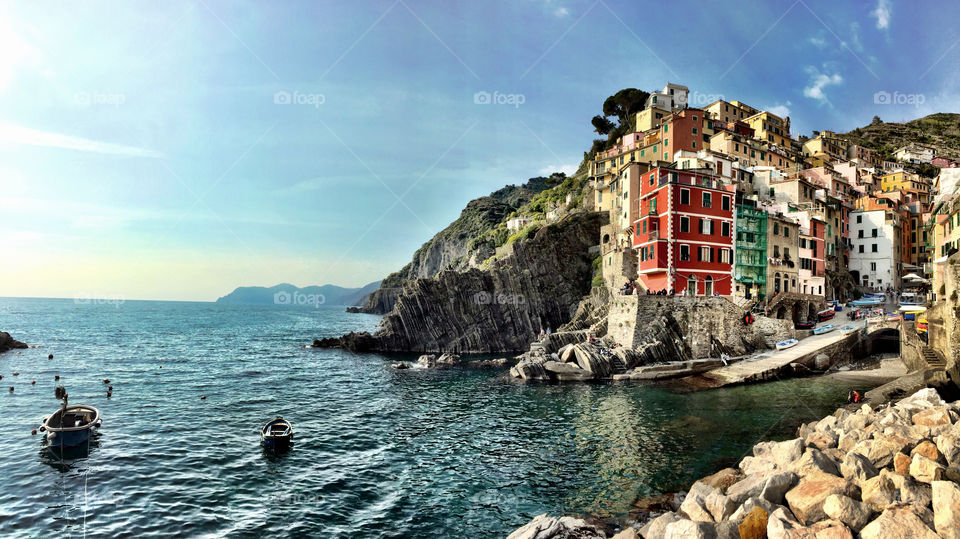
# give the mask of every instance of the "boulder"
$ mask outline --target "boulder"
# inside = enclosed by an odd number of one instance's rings
[[[903,453],[898,453],[894,456],[893,467],[895,472],[901,476],[905,476],[909,475],[909,469],[912,459],[907,455]]]
[[[773,504],[782,504],[784,493],[791,488],[798,477],[792,472],[773,473],[750,475],[727,489],[727,495],[737,504],[743,504],[750,497],[761,497]]]
[[[853,535],[849,528],[842,522],[837,520],[832,519],[815,523],[807,528],[798,530],[795,536],[804,537],[809,537],[812,539],[853,539]]]
[[[838,448],[845,453],[850,451],[867,436],[862,430],[854,430],[846,432],[839,437],[837,445]]]
[[[738,526],[738,532],[741,539],[766,539],[767,535],[767,528],[769,513],[761,507],[754,507]]]
[[[457,364],[459,360],[460,356],[456,354],[447,353],[443,353],[437,360],[437,365],[448,366],[452,366]]]
[[[767,537],[771,539],[782,539],[790,536],[792,531],[800,528],[801,526],[790,512],[790,511],[781,506],[768,516],[767,525]]]
[[[786,493],[785,498],[789,507],[799,522],[809,525],[825,518],[823,510],[823,505],[826,498],[833,494],[846,495],[850,497],[856,497],[856,487],[846,479],[832,475],[819,473],[814,474],[801,478],[797,486]]]
[[[938,534],[945,539],[960,539],[960,486],[953,482],[947,481],[933,481],[932,486],[932,503],[935,529]]]
[[[769,514],[776,510],[780,505],[771,503],[765,499],[756,496],[747,499],[729,518],[730,521],[739,523],[743,521],[748,514],[752,512],[754,508],[761,508]]]
[[[800,476],[806,476],[818,472],[839,476],[840,474],[835,463],[824,455],[821,451],[815,448],[808,448],[803,455],[790,466],[790,470]]]
[[[565,516],[557,518],[542,514],[537,516],[530,522],[509,535],[507,539],[559,539],[563,538],[592,539],[602,539],[606,537],[602,531],[593,526],[589,525],[583,520]]]
[[[593,379],[594,375],[589,371],[582,369],[571,363],[564,363],[556,361],[547,361],[543,363],[543,368],[554,375],[558,381],[584,381]]]
[[[951,418],[948,412],[948,408],[944,406],[940,406],[917,413],[913,417],[913,424],[921,426],[934,427],[953,424]]]
[[[695,482],[682,503],[680,507],[680,512],[688,518],[695,521],[702,522],[715,522],[714,518],[706,506],[707,499],[718,490],[702,482]]]
[[[11,349],[24,349],[28,348],[28,344],[16,340],[11,337],[9,333],[0,331],[0,353],[6,352]]]
[[[870,422],[869,415],[857,413],[848,415],[842,422],[842,430],[848,433],[852,431],[860,430],[866,427]]]
[[[714,530],[716,539],[741,539],[738,527],[738,523],[729,521],[722,521],[724,522],[719,522],[714,525]]]
[[[640,534],[646,539],[658,539],[665,536],[667,526],[679,520],[678,516],[673,512],[667,512],[653,519],[640,529]]]
[[[861,496],[862,501],[868,505],[875,511],[879,512],[883,510],[886,506],[895,501],[898,489],[891,479],[885,474],[881,474],[864,482],[861,486],[862,495]]]
[[[877,469],[884,468],[892,465],[894,455],[900,452],[906,452],[912,445],[911,440],[900,436],[880,434],[875,437],[869,451],[866,455]]]
[[[921,454],[926,457],[942,464],[945,464],[946,462],[943,456],[939,451],[935,443],[929,440],[925,440],[920,443],[910,452],[910,456],[912,457],[917,454]]]
[[[837,447],[839,437],[833,430],[825,432],[816,431],[805,438],[805,442],[808,447],[814,447],[822,451],[832,448]]]
[[[781,442],[766,442],[760,443],[754,446],[754,457],[766,458],[773,461],[778,468],[785,469],[794,461],[800,458],[804,450],[805,444],[802,438],[795,439]]]
[[[955,434],[951,431],[937,436],[935,440],[938,451],[942,454],[948,465],[953,466],[960,465],[960,435]]]
[[[783,503],[785,493],[791,489],[796,482],[797,478],[797,474],[790,472],[771,474],[764,483],[759,496],[770,503],[779,505]]]
[[[638,535],[635,529],[631,527],[628,527],[620,532],[614,535],[611,539],[638,539]]]
[[[854,481],[859,485],[868,480],[876,476],[879,472],[869,459],[858,453],[850,452],[844,458],[840,468],[840,472],[843,477]]]
[[[777,470],[777,465],[772,459],[752,456],[745,456],[738,465],[738,466],[743,473],[748,476],[763,474]]]
[[[720,490],[721,492],[726,493],[728,487],[740,481],[744,476],[744,474],[733,468],[726,468],[699,480],[701,482],[709,485]]]
[[[721,522],[725,520],[737,509],[737,505],[734,501],[724,494],[718,489],[714,489],[712,493],[707,496],[704,502],[705,507],[713,518],[714,522]]]
[[[929,484],[917,482],[911,478],[904,478],[902,484],[898,485],[898,497],[900,502],[912,505],[918,508],[926,508],[931,505],[932,497],[932,489]]]
[[[874,513],[870,507],[866,504],[846,496],[836,494],[828,496],[824,503],[823,510],[826,515],[832,519],[838,520],[842,522],[855,532],[859,532],[871,519]]]
[[[697,522],[690,520],[679,520],[666,526],[664,539],[715,539],[715,529],[709,522]]]
[[[930,459],[923,455],[918,453],[913,456],[909,470],[910,475],[917,480],[926,483],[931,483],[942,479],[945,471],[945,467],[934,460]]]
[[[877,518],[865,526],[860,533],[861,539],[897,539],[901,538],[922,539],[938,539],[938,535],[927,526],[914,512],[910,507],[894,505],[887,509]]]

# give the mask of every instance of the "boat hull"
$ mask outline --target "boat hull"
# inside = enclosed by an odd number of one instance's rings
[[[776,350],[784,350],[792,347],[798,344],[799,341],[795,339],[788,339],[790,340],[781,341],[776,344]]]
[[[261,429],[261,444],[266,448],[270,450],[285,450],[290,448],[293,443],[293,429],[291,423],[281,418],[277,418],[266,425]],[[276,430],[274,427],[280,427]]]
[[[57,411],[45,418],[41,430],[45,432],[45,438],[49,446],[61,448],[69,448],[81,446],[88,443],[95,428],[99,427],[101,423],[99,412],[95,407],[84,405],[73,405]],[[61,422],[61,417],[66,411],[69,419],[77,422],[84,421],[84,423],[73,426],[64,426]],[[84,418],[78,420],[78,415]]]
[[[820,335],[831,332],[835,329],[832,325],[826,325],[828,326],[824,326],[814,329],[813,331],[814,335]]]

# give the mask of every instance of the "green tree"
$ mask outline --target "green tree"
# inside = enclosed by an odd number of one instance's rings
[[[615,129],[615,124],[604,116],[597,115],[592,118],[591,122],[594,128],[595,132],[601,135],[605,135],[609,134],[611,130]]]

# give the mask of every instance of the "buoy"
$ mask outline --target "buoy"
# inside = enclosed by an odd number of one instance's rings
[[[34,379],[32,382],[31,380],[31,385],[35,385],[36,383],[36,382]]]
[[[0,376],[0,380],[2,380],[3,376],[1,374]]]
[[[34,429],[31,431],[31,435],[35,435],[37,434],[37,430],[35,429]]]
[[[14,371],[16,372],[13,372],[13,376],[19,376],[19,372],[18,371]]]
[[[14,386],[10,386],[9,389],[10,392],[14,392]]]
[[[206,398],[206,397],[204,394],[202,397],[201,395],[201,400],[205,400]],[[12,386],[11,388],[11,392],[13,390]]]
[[[55,380],[60,380],[60,376],[59,375],[55,375]]]
[[[110,380],[106,378],[102,380],[104,384],[109,384],[110,382]]]
[[[113,388],[112,385],[108,387],[108,391],[112,391]]]
[[[109,391],[107,393],[107,398],[108,398],[112,397],[112,393],[113,392]]]
[[[54,357],[52,353],[48,355],[48,359],[53,359],[53,357]]]

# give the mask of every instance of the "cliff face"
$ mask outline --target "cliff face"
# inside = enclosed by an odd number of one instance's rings
[[[487,196],[470,201],[456,220],[419,248],[414,254],[410,263],[384,279],[379,289],[372,292],[366,299],[361,307],[348,309],[348,312],[362,312],[376,314],[385,314],[391,311],[404,284],[413,279],[434,277],[443,270],[461,270],[474,267],[494,254],[493,248],[483,245],[471,250],[471,241],[505,220],[513,211],[530,201],[533,196],[547,188],[546,178],[535,178],[520,186],[507,186]]]
[[[0,332],[0,353],[6,352],[11,349],[23,349],[28,348],[28,345],[22,342],[16,340],[11,337],[9,333],[5,332]]]
[[[512,253],[493,261],[489,269],[470,268],[464,271],[442,271],[434,277],[413,279],[404,284],[392,311],[383,320],[381,328],[374,335],[354,334],[335,339],[317,341],[317,346],[341,346],[355,350],[480,353],[524,351],[542,329],[560,327],[574,316],[579,300],[591,290],[592,273],[590,248],[596,244],[604,216],[594,213],[579,213],[540,229],[532,238],[511,244]]]

